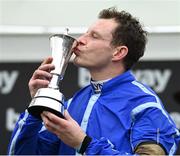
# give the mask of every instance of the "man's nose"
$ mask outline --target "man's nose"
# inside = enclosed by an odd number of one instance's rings
[[[85,36],[86,35],[82,35],[76,40],[78,41],[78,45],[86,45],[87,44],[87,40]]]

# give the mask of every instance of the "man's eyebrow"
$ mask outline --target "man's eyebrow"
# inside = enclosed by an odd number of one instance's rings
[[[97,35],[98,35],[98,37],[104,40],[108,40],[106,41],[110,40],[101,35],[98,31],[94,30],[87,30],[86,34],[87,33],[93,33]]]
[[[100,35],[98,31],[94,30],[92,30],[92,32],[97,34]]]
[[[89,30],[85,33],[94,33],[100,36],[102,36],[98,31],[94,30]]]
[[[95,30],[92,30],[91,32],[99,36],[100,38],[105,39],[102,35],[102,34]]]

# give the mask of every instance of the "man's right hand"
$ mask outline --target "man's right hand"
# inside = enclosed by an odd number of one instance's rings
[[[49,57],[45,59],[39,67],[33,74],[28,84],[31,97],[33,98],[35,95],[38,89],[43,88],[49,87],[48,86],[48,85],[52,77],[52,74],[49,73],[53,70],[54,70],[55,66],[52,63],[53,58],[51,57]]]

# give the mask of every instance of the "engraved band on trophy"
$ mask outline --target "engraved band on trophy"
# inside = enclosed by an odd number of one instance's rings
[[[43,110],[44,111],[49,111],[58,116],[62,118],[64,118],[63,113],[64,115],[64,96],[60,91],[59,85],[61,80],[63,79],[64,75],[66,69],[71,56],[72,56],[72,49],[76,46],[77,42],[76,39],[66,34],[55,34],[50,37],[50,45],[52,53],[53,60],[52,64],[56,65],[55,66],[55,68],[52,72],[51,70],[52,78],[47,88],[39,88],[32,100],[28,108],[28,112],[34,116],[40,119],[41,119],[40,113],[41,114]]]

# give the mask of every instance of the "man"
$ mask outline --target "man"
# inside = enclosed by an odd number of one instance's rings
[[[9,148],[9,154],[28,154],[71,155],[77,154],[98,155],[130,155],[135,154],[166,155],[164,154],[172,155],[175,153],[178,143],[180,137],[179,132],[163,106],[160,100],[154,92],[146,86],[136,81],[130,70],[135,63],[143,56],[146,43],[146,33],[142,28],[139,22],[128,13],[124,11],[120,12],[113,8],[103,10],[99,15],[99,18],[88,30],[85,34],[78,38],[78,45],[74,50],[75,55],[74,64],[78,66],[87,68],[91,75],[91,84],[77,92],[72,98],[65,103],[67,109],[64,114],[65,119],[60,118],[49,112],[43,112],[41,115],[43,123],[26,112],[21,115],[16,125]],[[54,69],[51,57],[48,57],[34,73],[29,82],[29,87],[32,98],[38,89],[43,87],[47,87],[51,78],[50,71]]]

